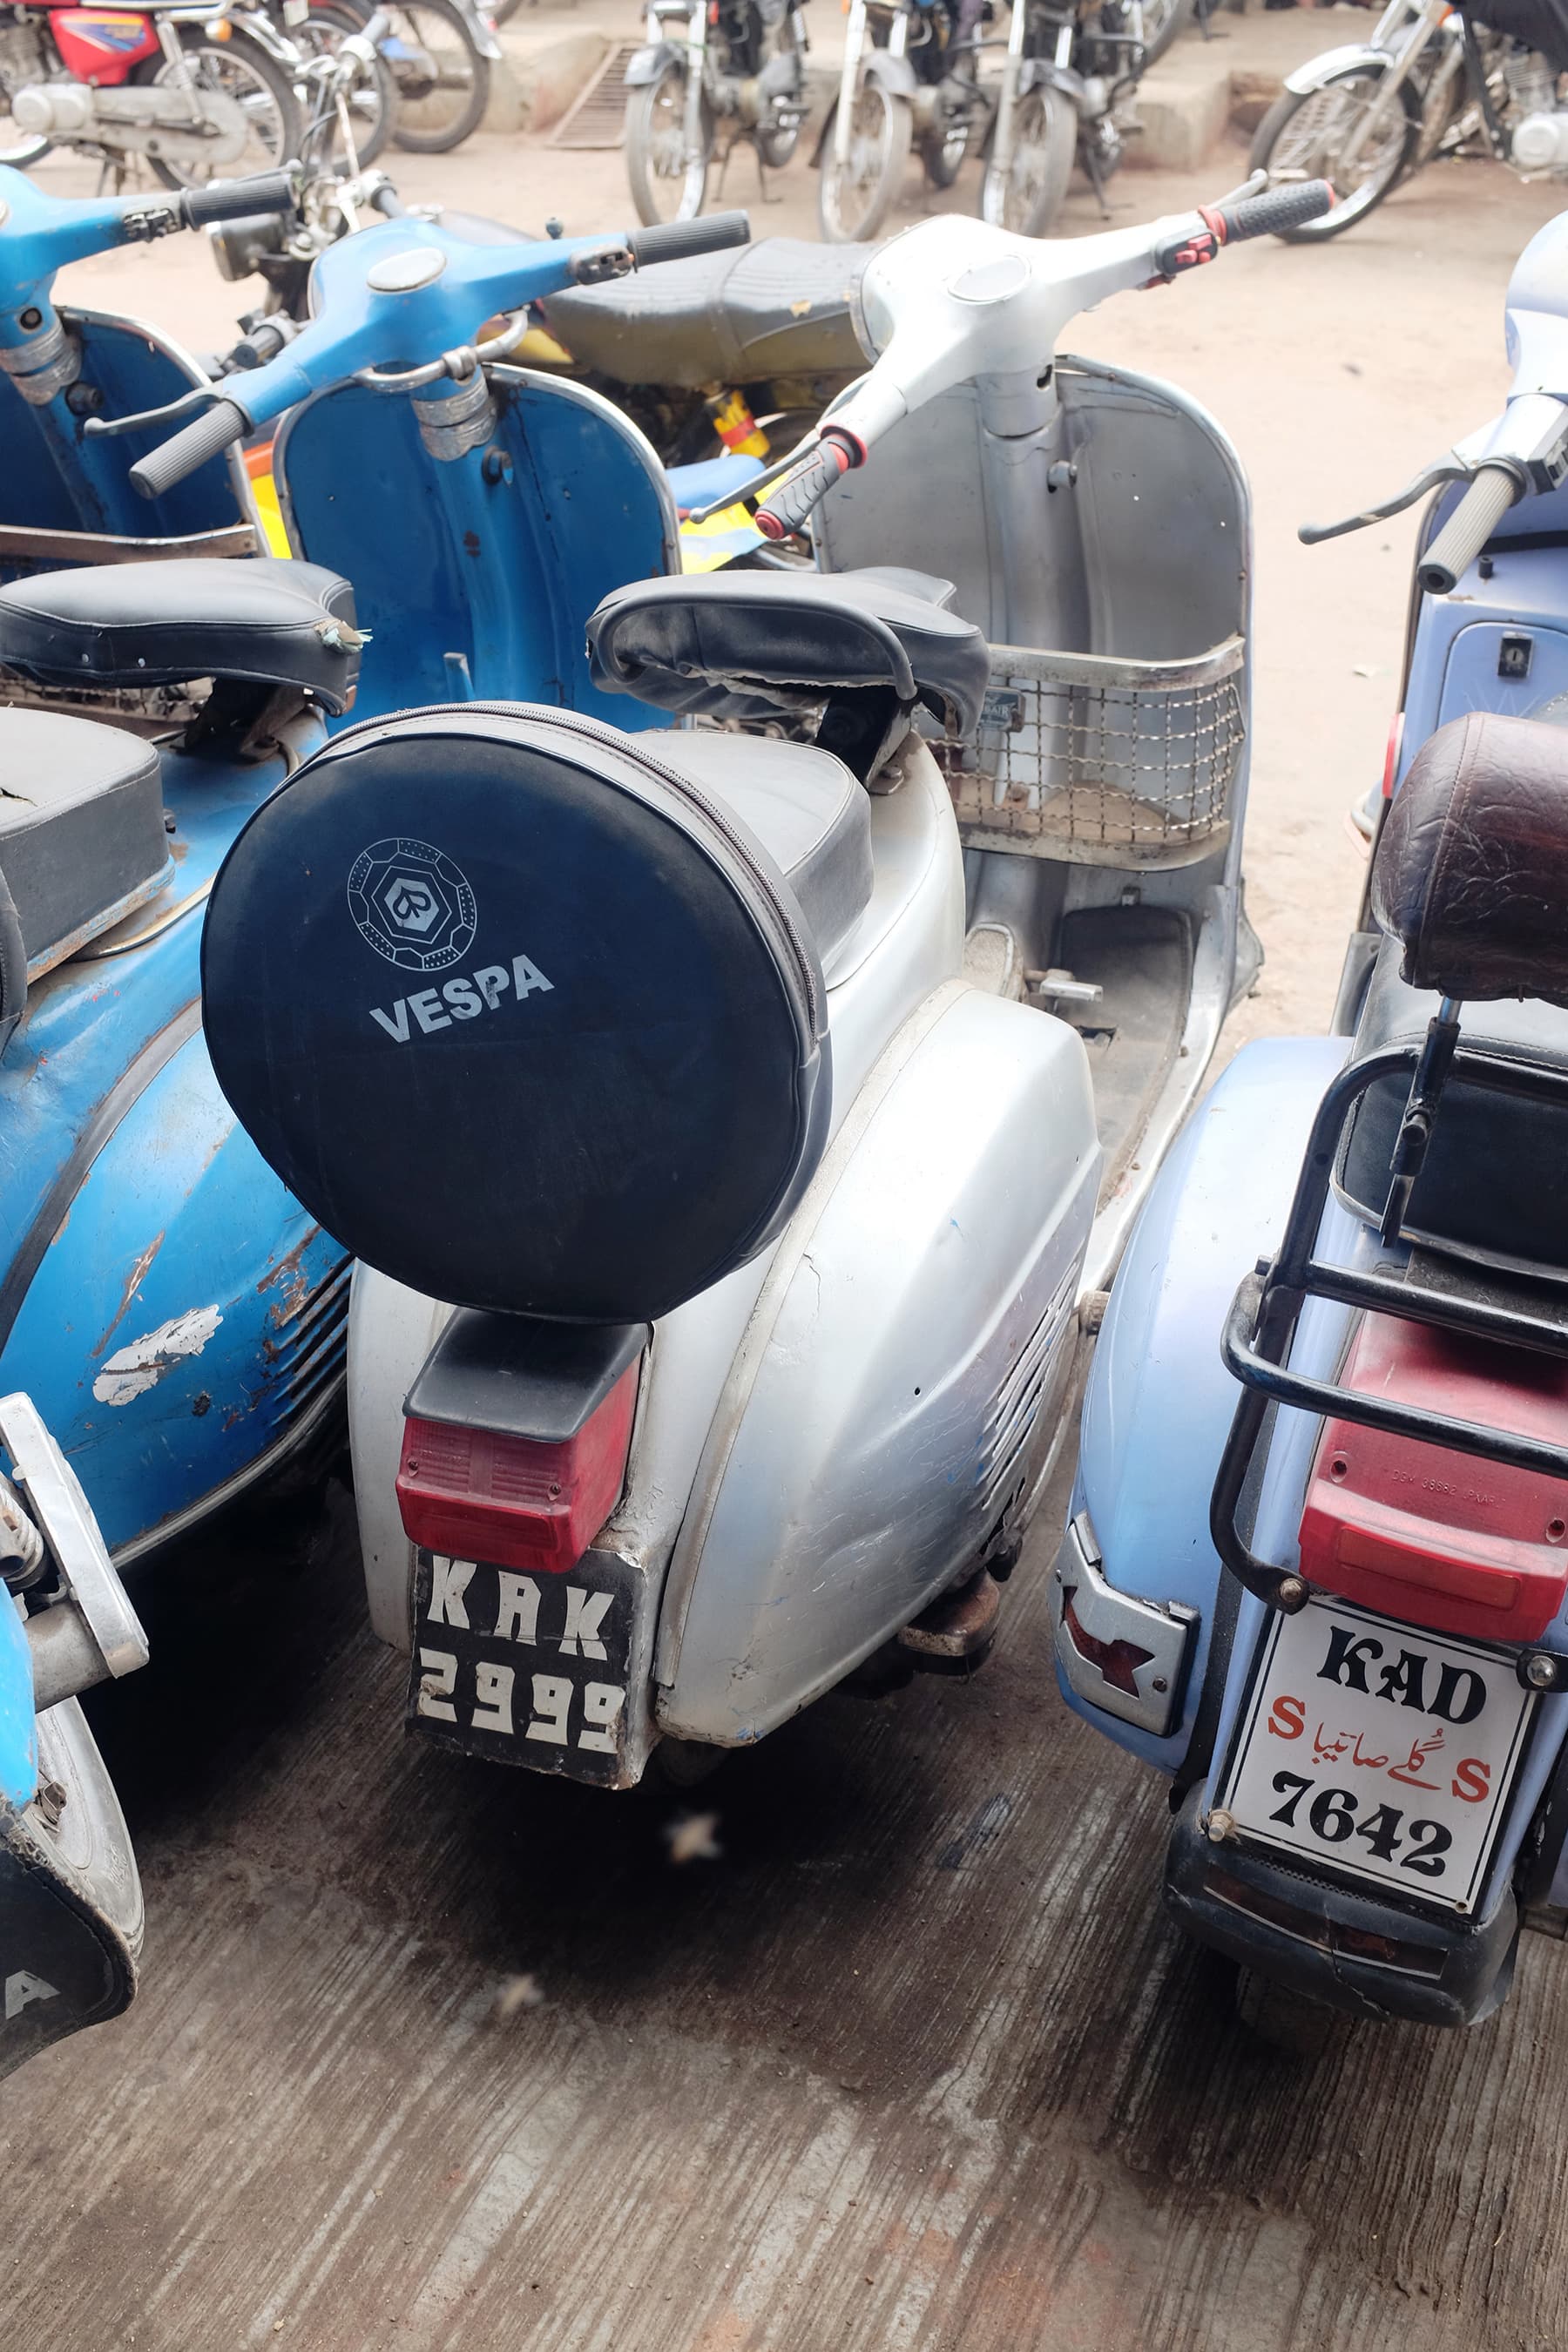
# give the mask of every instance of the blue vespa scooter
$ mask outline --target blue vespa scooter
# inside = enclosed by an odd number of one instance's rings
[[[350,1261],[266,1169],[217,1093],[201,1038],[198,953],[205,896],[229,841],[353,700],[367,616],[379,632],[365,680],[371,709],[477,690],[577,704],[588,698],[582,621],[610,585],[673,568],[674,515],[658,464],[633,427],[593,394],[506,383],[507,428],[490,440],[428,402],[414,421],[376,390],[293,420],[306,486],[291,498],[296,542],[324,563],[174,555],[179,527],[252,537],[226,444],[171,470],[148,510],[130,486],[171,419],[215,395],[198,373],[120,436],[86,428],[127,425],[104,352],[122,356],[133,332],[89,333],[48,299],[54,267],[142,230],[148,199],[61,205],[9,173],[0,183],[0,320],[7,378],[79,500],[62,527],[32,511],[8,542],[19,564],[77,563],[85,552],[171,559],[81,565],[0,588],[0,666],[12,674],[0,722],[9,793],[0,813],[0,861],[16,901],[16,922],[0,924],[0,1094],[13,1105],[0,1155],[0,1383],[25,1381],[88,1483],[113,1557],[132,1561],[265,1477],[306,1475],[339,1410]],[[658,232],[623,240],[449,246],[456,256],[484,254],[523,299],[572,279],[659,257]],[[346,334],[363,361],[420,359],[404,299],[344,300],[328,287],[296,349],[334,350]],[[336,250],[374,260],[417,237],[440,278],[443,232],[385,222]],[[732,220],[679,232],[677,249],[745,234]],[[498,303],[479,293],[456,307],[470,337]],[[180,517],[172,501],[197,485],[207,503]],[[151,544],[132,535],[139,514],[155,522]],[[366,615],[342,572],[368,583]]]
[[[1568,215],[1539,233],[1516,267],[1506,305],[1514,382],[1504,414],[1390,502],[1308,539],[1375,520],[1436,488],[1417,565],[1406,667],[1366,907],[1348,953],[1331,1034],[1247,1045],[1197,1112],[1156,1183],[1112,1291],[1086,1399],[1079,1470],[1051,1597],[1059,1682],[1073,1710],[1170,1779],[1175,1815],[1163,1876],[1167,1907],[1187,1933],[1237,1962],[1240,2014],[1267,2037],[1300,2047],[1319,2041],[1334,2013],[1462,2025],[1489,2015],[1507,1994],[1521,1926],[1568,1929],[1568,736],[1559,723],[1568,705]]]

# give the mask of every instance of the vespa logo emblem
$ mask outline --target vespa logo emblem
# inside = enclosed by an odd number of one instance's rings
[[[348,878],[347,894],[350,911],[362,936],[384,959],[405,970],[429,973],[447,969],[468,952],[477,932],[477,903],[466,877],[453,860],[428,843],[411,838],[388,837],[371,844],[359,856]]]

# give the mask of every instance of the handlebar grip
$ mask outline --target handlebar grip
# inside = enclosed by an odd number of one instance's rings
[[[286,167],[269,173],[184,191],[179,203],[186,226],[194,229],[216,222],[253,215],[294,211],[299,197],[295,174]]]
[[[1331,184],[1320,179],[1300,184],[1270,189],[1257,196],[1244,198],[1232,205],[1216,207],[1224,226],[1224,240],[1227,245],[1266,235],[1283,235],[1327,214],[1337,202]]]
[[[1521,494],[1518,478],[1511,469],[1501,466],[1483,464],[1449,519],[1417,566],[1417,580],[1422,590],[1432,594],[1449,594],[1488,542],[1495,528]]]
[[[140,496],[150,499],[157,497],[244,436],[250,428],[247,412],[235,401],[222,400],[137,462],[130,470],[130,480]]]
[[[742,209],[704,217],[654,226],[632,231],[626,241],[637,268],[689,257],[749,243],[752,235],[749,215]]]
[[[755,512],[756,526],[764,537],[777,541],[798,530],[852,462],[849,452],[839,441],[825,438],[805,459],[776,485]]]

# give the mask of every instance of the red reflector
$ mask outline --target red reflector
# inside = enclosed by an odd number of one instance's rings
[[[1562,1609],[1568,1588],[1568,1481],[1341,1421],[1328,1421],[1314,1464],[1300,1528],[1300,1570],[1312,1582],[1382,1613],[1436,1630],[1503,1643],[1537,1641]],[[1443,1412],[1453,1418],[1559,1443],[1568,1443],[1568,1363],[1382,1316],[1367,1315],[1340,1377],[1353,1391]]]
[[[634,1360],[574,1437],[563,1443],[541,1441],[506,1432],[406,1418],[396,1488],[405,1531],[415,1544],[444,1555],[545,1573],[567,1572],[580,1560],[612,1512],[623,1488],[641,1364]]]

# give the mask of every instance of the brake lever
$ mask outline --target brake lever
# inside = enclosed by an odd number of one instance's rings
[[[82,420],[83,436],[108,437],[123,435],[145,427],[174,421],[188,415],[206,402],[227,396],[216,383],[195,387],[175,400],[163,406],[113,419],[105,419],[90,415]]]
[[[1477,467],[1470,462],[1453,456],[1425,467],[1405,488],[1390,499],[1328,525],[1302,524],[1298,530],[1299,541],[1305,545],[1315,545],[1389,519],[1400,513],[1434,490],[1452,483],[1472,479]]]
[[[686,520],[690,524],[701,524],[742,502],[760,498],[786,474],[818,444],[820,434],[816,428],[810,431],[783,457],[771,461],[761,472],[751,477],[703,508],[688,511]]]

